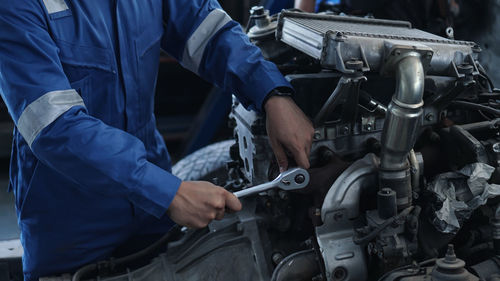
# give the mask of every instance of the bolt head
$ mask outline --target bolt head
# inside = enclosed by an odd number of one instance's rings
[[[493,152],[498,153],[500,153],[500,142],[493,144],[492,148],[493,150]]]
[[[349,127],[348,126],[344,126],[342,130],[344,134],[348,134],[349,132]]]
[[[303,174],[299,174],[297,175],[296,175],[294,180],[295,180],[296,183],[301,184],[305,181],[305,176]]]
[[[321,133],[319,131],[315,131],[313,138],[316,140],[319,140],[321,137]]]
[[[426,115],[425,118],[427,121],[433,121],[434,119],[434,115],[430,113]]]
[[[250,13],[250,14],[255,15],[263,15],[264,13],[264,7],[262,6],[255,6],[251,8]]]

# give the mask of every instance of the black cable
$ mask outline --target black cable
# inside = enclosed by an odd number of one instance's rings
[[[479,110],[488,113],[492,114],[498,117],[500,116],[500,110],[487,106],[470,102],[462,101],[453,101],[449,104],[453,106],[466,109]]]
[[[139,259],[153,253],[156,249],[165,244],[170,240],[173,235],[178,234],[180,227],[179,225],[175,225],[164,235],[157,241],[146,248],[140,251],[127,256],[121,258],[102,261],[84,266],[79,269],[73,274],[72,281],[80,281],[84,276],[101,268],[114,268],[121,265],[126,264],[134,260]]]
[[[490,87],[490,89],[492,92],[494,88],[495,88],[493,83],[491,79],[487,74],[483,67],[481,65],[478,69],[481,76],[483,76],[487,81]]]
[[[388,219],[383,223],[366,235],[362,237],[355,237],[353,238],[353,242],[358,245],[364,245],[368,243],[372,240],[383,230],[396,221],[402,218],[402,217],[406,217],[414,208],[414,206],[411,206],[401,211],[401,213]]]

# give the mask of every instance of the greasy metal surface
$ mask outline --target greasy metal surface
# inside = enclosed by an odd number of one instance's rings
[[[356,161],[340,175],[330,188],[325,198],[321,211],[321,217],[324,224],[316,228],[317,240],[323,258],[325,263],[326,272],[328,281],[338,280],[333,276],[333,272],[340,267],[345,269],[347,273],[346,281],[366,280],[368,276],[368,270],[366,260],[366,251],[362,246],[354,244],[352,237],[355,235],[354,228],[354,219],[360,215],[359,208],[361,194],[369,189],[376,190],[378,158],[373,154],[368,154],[363,158]]]
[[[196,281],[200,280],[221,281],[266,281],[270,279],[272,271],[269,260],[272,252],[266,232],[262,231],[263,225],[261,218],[255,216],[255,201],[250,200],[243,203],[243,210],[235,214],[228,214],[222,221],[213,221],[207,228],[188,231],[181,239],[168,244],[168,251],[156,258],[146,266],[112,277],[99,277],[104,281],[151,281],[155,280],[182,281]]]

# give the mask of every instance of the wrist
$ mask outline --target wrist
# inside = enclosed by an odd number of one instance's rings
[[[291,99],[292,95],[292,90],[288,88],[276,88],[271,91],[265,98],[263,102],[262,107],[265,112],[267,112],[267,108],[271,106],[268,105],[270,104],[276,103],[276,101],[287,99]],[[271,103],[269,102],[272,101]]]

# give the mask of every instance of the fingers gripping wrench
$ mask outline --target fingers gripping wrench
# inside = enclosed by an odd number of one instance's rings
[[[310,177],[308,172],[301,168],[294,168],[286,171],[282,173],[276,178],[272,181],[251,187],[245,189],[234,193],[235,196],[239,198],[259,193],[274,188],[278,188],[287,191],[295,190],[304,188],[308,185]]]

